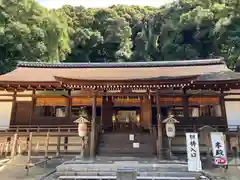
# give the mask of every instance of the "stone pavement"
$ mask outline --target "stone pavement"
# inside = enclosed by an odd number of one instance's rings
[[[1,167],[0,174],[1,179],[8,180],[24,180],[35,180],[37,179],[46,173],[47,173],[55,169],[55,167],[59,165],[65,161],[68,160],[72,159],[72,157],[61,158],[57,158],[49,161],[48,162],[45,168],[44,165],[41,165],[31,168],[28,175],[26,174],[26,170],[24,166],[20,164],[23,164],[27,162],[27,157],[25,156],[18,156],[14,158],[16,159],[10,161],[5,167]],[[34,158],[33,161],[33,163],[38,161],[42,159],[38,158]]]
[[[77,178],[96,177],[111,177],[115,177],[117,171],[121,170],[122,171],[129,171],[127,170],[135,171],[137,175],[142,178],[147,177],[149,178],[160,177],[164,179],[171,179],[175,178],[184,179],[194,179],[202,174],[201,173],[193,172],[188,172],[188,170],[186,162],[178,161],[160,161],[155,158],[140,158],[132,157],[134,158],[124,157],[115,157],[117,158],[109,157],[111,158],[102,157],[98,158],[98,156],[95,161],[87,160],[82,160],[77,158],[74,160],[65,162],[56,168],[56,177],[62,177],[74,179],[73,177]]]

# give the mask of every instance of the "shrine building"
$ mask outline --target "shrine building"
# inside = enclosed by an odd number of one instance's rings
[[[18,64],[16,69],[0,76],[0,124],[2,131],[9,128],[34,127],[57,127],[61,131],[64,127],[77,126],[74,122],[80,116],[84,114],[89,120],[91,125],[92,136],[96,136],[96,126],[101,134],[114,133],[133,133],[137,132],[141,134],[155,133],[159,140],[158,146],[161,148],[164,143],[165,130],[162,121],[170,115],[173,115],[179,122],[176,126],[176,133],[180,132],[193,131],[205,125],[221,128],[226,128],[235,125],[240,125],[237,120],[238,113],[240,106],[240,74],[228,69],[223,59],[217,59],[174,61],[142,62],[98,63],[59,63],[55,64],[30,62],[22,62]]]

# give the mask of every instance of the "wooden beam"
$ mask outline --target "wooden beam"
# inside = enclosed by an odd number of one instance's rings
[[[0,102],[13,102],[13,100],[11,99],[0,99]]]
[[[219,94],[221,93],[211,94],[189,94],[171,93],[159,93],[160,96],[181,97],[185,96],[204,97],[214,97],[218,96],[235,95],[240,95],[240,93],[227,93]],[[142,97],[146,95],[146,93],[128,92],[120,92],[116,93],[110,92],[98,91],[97,96],[136,96]],[[65,94],[18,94],[15,96],[20,97],[58,97],[65,96],[63,97],[69,98],[69,95]],[[78,95],[74,95],[74,97],[83,97],[87,96],[91,97],[92,95],[91,91],[89,90],[90,91],[80,92],[79,91]],[[15,95],[13,94],[0,94],[0,96],[12,97]],[[149,93],[151,96],[155,96],[156,92],[157,91],[152,91]]]
[[[224,99],[225,103],[227,101],[233,101],[238,102],[239,101],[240,103],[240,98],[226,98]]]
[[[240,93],[221,93],[225,96],[230,95],[240,95]]]

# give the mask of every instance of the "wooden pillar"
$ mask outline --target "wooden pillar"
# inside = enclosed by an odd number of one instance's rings
[[[67,113],[67,120],[68,124],[73,124],[72,119],[72,103],[71,90],[68,90],[68,98]],[[65,154],[68,150],[68,136],[65,136],[64,139],[64,152]]]
[[[9,124],[13,125],[16,125],[16,119],[17,105],[16,100],[17,92],[15,89],[13,96],[12,110],[11,115],[11,123]]]
[[[68,117],[67,115],[68,119],[68,122],[71,122],[72,114],[72,103],[71,90],[68,90],[68,100],[67,113]]]
[[[30,163],[31,159],[32,145],[32,132],[29,133],[28,147],[28,155],[27,162]]]
[[[36,91],[34,88],[33,92],[32,101],[32,108],[30,117],[29,122],[29,126],[31,126],[33,121],[34,115],[36,104],[36,95],[35,97],[36,93]]]
[[[111,128],[112,128],[113,124],[112,126],[112,109],[113,101],[112,97],[107,96],[103,96],[102,99],[102,119],[101,121],[103,129],[107,131]]]
[[[160,99],[159,92],[157,89],[156,94],[156,99],[155,97],[156,101],[157,117],[157,124],[158,126],[157,131],[158,129],[157,138],[157,148],[158,158],[161,159],[162,159],[162,154],[163,156],[162,152],[163,144],[163,127],[161,114],[160,105]]]
[[[47,132],[47,134],[45,140],[45,158],[48,159],[48,154],[49,140],[49,136],[50,132]]]
[[[222,94],[224,93],[221,89],[221,95],[219,100],[220,102],[221,111],[221,115],[225,123],[226,126],[227,124],[227,117],[225,103],[224,95]]]
[[[143,128],[144,126],[144,129],[148,129],[148,130],[152,131],[152,103],[150,98],[149,100],[149,96],[145,95],[146,96],[139,97],[141,98],[140,101],[140,106],[141,112],[140,114],[141,118],[140,123]]]
[[[96,93],[94,92],[92,96],[92,116],[91,127],[90,142],[90,158],[94,158],[95,156],[95,139],[96,123]]]
[[[56,155],[58,158],[60,156],[60,152],[61,140],[61,136],[57,136],[57,142]]]
[[[16,154],[17,146],[18,134],[16,133],[15,132],[13,142],[11,150],[11,159],[13,159]]]
[[[183,100],[183,114],[185,119],[188,120],[189,116],[188,108],[189,104],[188,106],[189,102],[188,104],[188,98],[186,89],[183,89],[183,95],[184,93]]]

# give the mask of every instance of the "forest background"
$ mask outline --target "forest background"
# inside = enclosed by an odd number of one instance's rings
[[[224,57],[228,67],[234,70],[240,63],[240,0],[179,0],[169,3],[158,8],[146,6],[137,6],[115,5],[108,8],[90,8],[67,6],[57,9],[48,9],[42,6],[34,0],[0,0],[0,74],[5,73],[15,68],[19,61],[60,63],[61,62],[123,62],[150,61],[170,61],[179,60],[202,59],[220,57]]]

